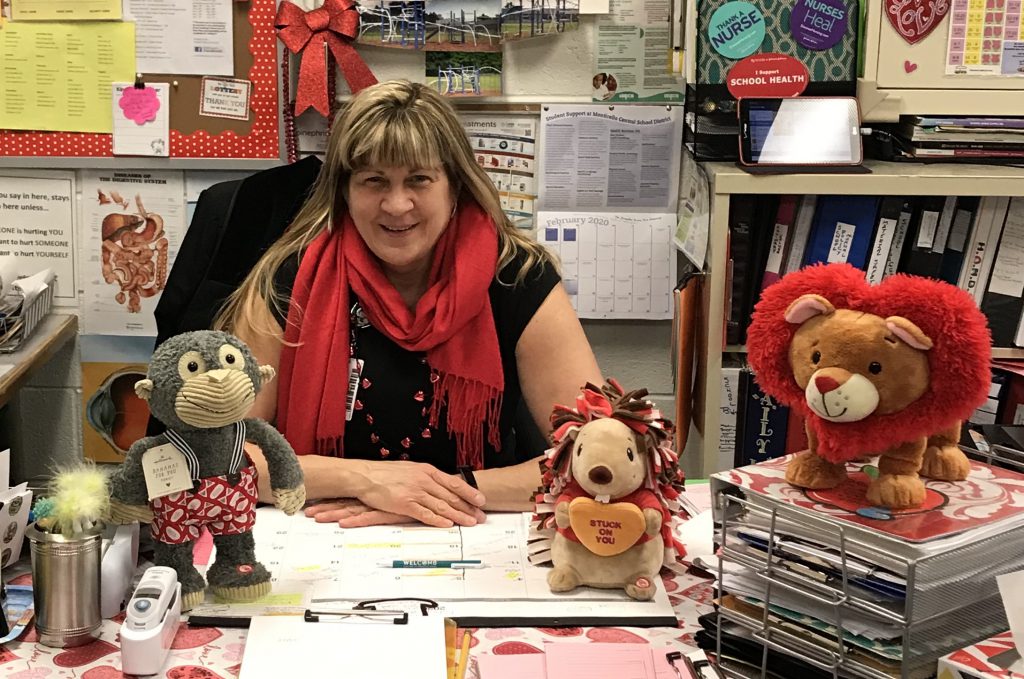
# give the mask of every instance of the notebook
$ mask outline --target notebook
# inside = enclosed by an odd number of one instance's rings
[[[303,618],[294,616],[255,616],[251,621],[240,672],[239,679],[264,679],[268,677],[343,677],[347,679],[378,679],[382,677],[415,677],[419,679],[447,679],[443,617],[435,614],[425,616],[409,613],[407,624],[394,624],[393,619],[320,616],[320,622],[306,622]]]

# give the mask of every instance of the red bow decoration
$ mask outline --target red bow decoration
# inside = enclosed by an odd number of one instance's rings
[[[326,117],[330,115],[327,85],[327,61],[324,45],[328,47],[340,66],[347,83],[354,93],[378,81],[350,43],[358,37],[359,15],[352,0],[325,0],[323,7],[307,12],[288,0],[282,0],[275,20],[278,36],[290,52],[301,55],[295,110],[296,115],[301,114],[307,107],[312,107]]]

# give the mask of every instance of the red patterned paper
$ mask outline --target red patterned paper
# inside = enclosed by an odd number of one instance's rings
[[[849,463],[846,468],[851,477],[837,488],[829,491],[806,491],[785,482],[785,469],[792,455],[748,466],[716,475],[742,488],[826,515],[830,518],[868,527],[910,542],[922,542],[951,535],[1006,519],[1024,511],[1024,475],[1011,471],[972,461],[968,479],[962,482],[945,482],[926,479],[927,497],[925,505],[920,508],[897,511],[871,507],[864,494],[867,484],[860,463]]]
[[[170,158],[227,158],[268,159],[279,157],[277,98],[276,38],[274,31],[275,0],[250,0],[249,20],[252,27],[252,36],[248,46],[254,60],[248,76],[253,86],[250,108],[253,122],[251,132],[244,136],[231,131],[212,134],[202,130],[187,134],[170,129]],[[112,157],[112,134],[90,133],[15,131],[0,131],[0,156],[96,157]]]
[[[943,659],[944,662],[954,663],[969,671],[983,673],[985,677],[1011,678],[1020,675],[1001,668],[991,663],[990,659],[1003,653],[1014,649],[1011,632],[1005,632],[966,648],[956,651]]]
[[[884,7],[885,15],[896,30],[908,43],[915,44],[927,37],[931,32],[935,30],[949,11],[950,7],[950,0],[884,0]]]

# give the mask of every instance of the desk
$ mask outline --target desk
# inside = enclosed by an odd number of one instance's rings
[[[711,611],[712,586],[709,580],[688,573],[679,576],[665,575],[664,580],[679,622],[679,628],[501,628],[472,630],[472,656],[487,653],[508,654],[540,652],[545,641],[610,642],[647,643],[670,650],[690,651],[695,649],[692,636],[698,629],[697,616]],[[79,677],[83,679],[121,679],[118,635],[121,619],[104,621],[99,640],[77,649],[54,649],[37,644],[35,628],[31,626],[20,640],[0,648],[0,676],[21,679],[55,679],[59,677]],[[191,629],[183,624],[175,640],[173,649],[163,675],[156,675],[170,679],[231,679],[238,676],[247,630],[208,628]],[[471,662],[467,676],[477,679],[475,663]],[[31,578],[25,575],[13,580],[11,584],[23,584]]]
[[[48,361],[65,343],[77,333],[79,319],[75,315],[51,313],[41,321],[27,341],[14,352],[7,354],[0,354],[0,371],[7,370],[0,375],[0,407],[6,405],[33,372]]]

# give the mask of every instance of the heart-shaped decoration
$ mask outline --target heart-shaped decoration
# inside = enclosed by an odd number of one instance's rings
[[[640,508],[633,503],[600,503],[588,497],[578,497],[570,502],[569,510],[570,526],[579,540],[588,550],[600,556],[613,556],[624,552],[634,545],[645,532],[646,520]]]
[[[904,65],[905,72],[909,74],[917,70],[918,66],[917,64],[912,62],[908,60],[905,60]]]
[[[949,0],[884,0],[884,7],[885,15],[898,33],[910,44],[917,44],[935,30],[949,11],[950,5]]]

